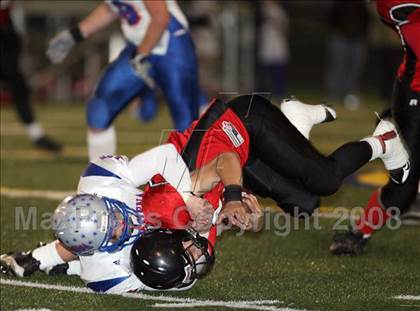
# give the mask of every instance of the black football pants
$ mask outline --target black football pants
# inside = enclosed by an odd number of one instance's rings
[[[244,170],[244,185],[259,195],[272,198],[284,209],[290,213],[296,205],[300,212],[312,213],[314,209],[319,206],[319,195],[330,195],[336,192],[340,187],[344,178],[356,171],[370,160],[372,153],[370,145],[365,142],[351,142],[340,147],[329,156],[322,155],[289,121],[279,108],[275,106],[267,99],[258,95],[246,95],[235,98],[227,104],[236,113],[244,124],[250,137],[250,158]]]

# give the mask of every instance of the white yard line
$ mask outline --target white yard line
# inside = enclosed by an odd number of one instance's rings
[[[420,295],[416,296],[414,295],[400,295],[398,296],[391,297],[394,299],[403,300],[413,300],[420,301]]]
[[[189,298],[184,298],[162,295],[157,296],[140,293],[125,293],[127,294],[116,295],[128,298],[158,302],[151,305],[151,307],[162,308],[186,308],[209,307],[222,307],[232,309],[262,310],[271,311],[305,311],[305,310],[286,307],[277,307],[276,304],[280,304],[283,302],[276,300],[239,301],[226,301],[204,300]],[[40,283],[5,279],[1,278],[0,280],[0,284],[4,285],[33,288],[54,290],[85,294],[102,295],[93,292],[86,288]],[[117,294],[108,294],[112,296]]]
[[[76,191],[67,191],[45,190],[39,190],[27,189],[13,188],[1,186],[0,189],[0,195],[15,198],[38,198],[54,200],[62,200],[66,197],[70,195],[75,194]]]

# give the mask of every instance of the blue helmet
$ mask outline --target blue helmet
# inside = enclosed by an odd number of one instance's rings
[[[56,209],[53,216],[53,229],[58,239],[70,250],[77,255],[89,255],[96,251],[114,252],[126,246],[134,243],[144,232],[144,218],[142,213],[129,207],[121,201],[90,194],[78,194],[65,198]],[[117,237],[116,233],[117,229],[121,230],[121,234]]]

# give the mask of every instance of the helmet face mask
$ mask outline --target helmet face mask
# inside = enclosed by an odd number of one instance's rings
[[[212,270],[214,262],[214,252],[213,248],[206,238],[202,237],[192,229],[184,230],[155,229],[147,232],[134,243],[131,252],[131,265],[134,273],[143,283],[149,287],[156,289],[182,288],[192,284],[197,279],[202,277]]]
[[[99,251],[114,252],[134,243],[138,237],[142,235],[144,231],[144,218],[142,214],[130,208],[122,202],[113,199],[102,197],[103,200],[110,210],[107,235],[102,244],[98,249]],[[119,228],[122,228],[121,233],[116,233]]]
[[[205,238],[199,235],[195,230],[191,229],[187,229],[186,241],[189,245],[185,247],[185,253],[189,255],[193,268],[191,276],[193,280],[200,278],[208,274],[211,270],[214,264],[214,254],[214,249],[211,243]]]
[[[122,202],[104,197],[88,194],[79,194],[67,198],[56,208],[53,218],[53,228],[58,239],[71,251],[77,255],[90,255],[97,251],[102,251],[113,252],[133,243],[143,232],[143,218],[140,213],[130,208]]]

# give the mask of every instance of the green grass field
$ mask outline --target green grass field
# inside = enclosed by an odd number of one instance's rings
[[[289,219],[272,213],[267,218],[271,228],[260,233],[237,236],[235,232],[226,233],[220,238],[216,248],[217,254],[216,265],[211,275],[199,282],[192,290],[182,293],[146,294],[146,296],[124,297],[112,295],[102,295],[80,292],[83,282],[76,277],[51,277],[41,274],[22,280],[1,276],[1,310],[33,309],[67,310],[178,310],[182,308],[193,310],[226,310],[230,309],[275,310],[291,309],[324,310],[412,310],[420,308],[420,301],[393,299],[397,295],[420,295],[420,227],[403,227],[398,230],[383,229],[370,243],[362,257],[332,257],[327,250],[333,234],[332,228],[337,220],[321,218],[319,224],[322,229],[303,230],[303,222],[298,222],[288,235],[275,227],[276,222],[282,228]],[[56,156],[34,150],[26,138],[23,130],[10,109],[1,109],[1,235],[0,252],[31,249],[39,241],[47,241],[53,238],[51,231],[41,229],[48,225],[41,214],[52,212],[59,201],[58,197],[46,198],[32,190],[75,191],[79,175],[87,163],[85,143],[85,131],[84,108],[79,104],[66,105],[45,105],[36,107],[39,117],[49,133],[65,144],[64,155]],[[376,100],[370,100],[371,104],[353,113],[338,108],[339,119],[333,124],[322,125],[314,130],[313,143],[325,152],[329,152],[345,141],[362,138],[373,130],[374,110],[381,110]],[[117,121],[119,153],[132,156],[157,144],[162,140],[162,130],[172,127],[167,112],[162,107],[158,119],[149,124],[141,124],[127,113],[122,114]],[[369,197],[370,189],[345,185],[336,195],[323,199],[323,206],[341,206],[349,208],[363,205]],[[34,222],[28,230],[22,230],[21,214],[26,215],[35,206]],[[22,286],[14,281],[27,281],[31,287],[33,282],[65,286],[63,291],[56,287],[45,289]],[[364,167],[365,172],[383,167],[379,162]],[[263,302],[243,302],[251,300],[276,300]],[[263,205],[272,205],[270,201],[264,200]],[[69,287],[78,287],[75,291]]]

